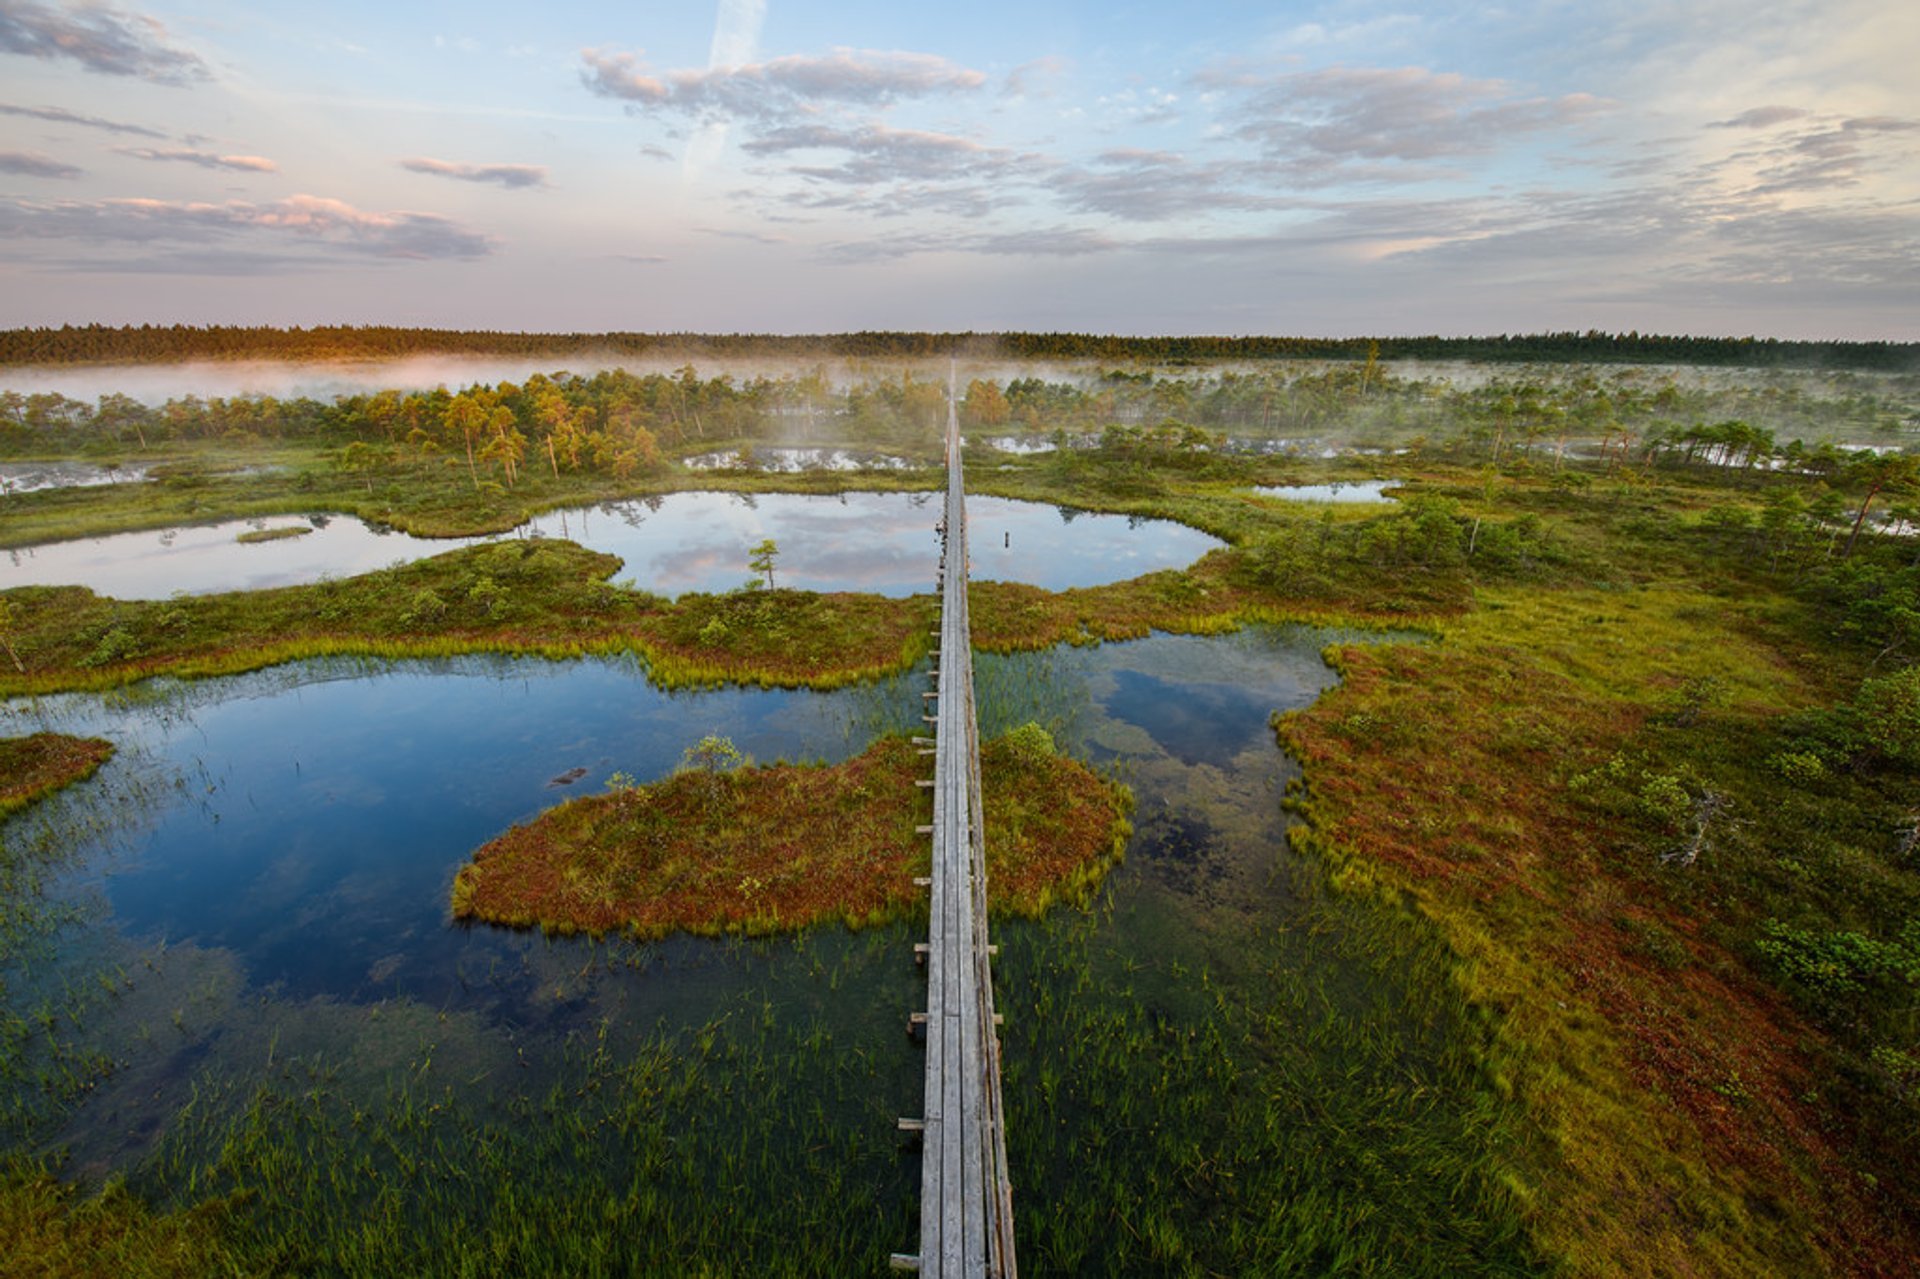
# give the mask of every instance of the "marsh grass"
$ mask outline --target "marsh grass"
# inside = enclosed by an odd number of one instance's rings
[[[1329,860],[1337,883],[1364,896],[1415,903],[1461,958],[1460,981],[1474,1002],[1503,1010],[1489,1058],[1498,1079],[1528,1106],[1557,1151],[1543,1173],[1540,1241],[1577,1271],[1663,1274],[1688,1265],[1723,1274],[1806,1269],[1874,1270],[1891,1263],[1905,1210],[1880,1188],[1903,1177],[1911,1149],[1855,1145],[1847,1117],[1897,1110],[1846,1087],[1844,1108],[1823,1099],[1820,1037],[1749,965],[1757,922],[1824,892],[1835,911],[1867,882],[1885,904],[1914,901],[1911,885],[1870,853],[1783,875],[1782,854],[1806,847],[1812,829],[1871,846],[1883,800],[1848,784],[1815,797],[1787,794],[1765,765],[1781,711],[1818,696],[1825,677],[1801,678],[1770,641],[1770,624],[1737,608],[1702,610],[1697,592],[1659,585],[1623,593],[1490,593],[1432,647],[1337,650],[1343,686],[1277,727],[1307,773],[1298,844]],[[1661,859],[1686,840],[1693,802],[1712,792],[1731,804],[1701,865],[1682,871]],[[1704,679],[1718,690],[1707,710],[1688,709]]]

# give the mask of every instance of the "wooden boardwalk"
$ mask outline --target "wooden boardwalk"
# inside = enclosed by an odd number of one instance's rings
[[[920,1251],[894,1256],[895,1267],[950,1279],[976,1276],[1003,1279],[1016,1277],[1011,1190],[1007,1169],[1000,1084],[1000,1054],[990,968],[978,745],[967,599],[967,531],[960,440],[951,389],[947,433],[948,480],[943,515],[940,578],[942,613],[932,713],[934,768],[929,938],[923,951],[928,981],[925,1026],[924,1110],[921,1120],[902,1120],[902,1126],[922,1132]]]

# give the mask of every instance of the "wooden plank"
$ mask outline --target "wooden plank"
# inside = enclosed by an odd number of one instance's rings
[[[964,1073],[959,1067],[962,1061],[959,1018],[949,1015],[943,1018],[946,1031],[946,1066],[943,1079],[943,1103],[947,1115],[954,1117],[955,1123],[944,1125],[940,1144],[941,1158],[940,1186],[942,1227],[939,1244],[940,1274],[944,1276],[966,1276],[964,1178],[962,1166],[964,1131],[952,1131],[956,1125],[962,1127],[961,1080]]]
[[[928,941],[915,949],[927,968],[926,1057],[923,1089],[921,1243],[918,1255],[896,1254],[893,1263],[951,1279],[1014,1279],[1009,1191],[1006,1186],[998,1055],[985,910],[984,860],[977,829],[979,807],[978,752],[967,601],[967,528],[958,426],[950,396],[947,448],[949,473],[941,522],[939,655],[963,654],[966,660],[938,661],[931,674],[935,688],[922,696],[938,713],[922,717],[935,727],[933,736],[914,742],[932,746],[936,776],[922,784],[932,792],[931,851]]]

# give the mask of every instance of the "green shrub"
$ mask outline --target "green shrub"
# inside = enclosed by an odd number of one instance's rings
[[[1817,751],[1807,750],[1789,750],[1774,753],[1767,759],[1767,768],[1782,780],[1795,785],[1813,785],[1829,778],[1829,770]]]
[[[1004,741],[1014,760],[1024,764],[1038,764],[1053,757],[1056,752],[1055,742],[1047,730],[1035,722],[1029,721],[1005,733]]]

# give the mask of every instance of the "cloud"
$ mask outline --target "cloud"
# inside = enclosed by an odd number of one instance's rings
[[[609,255],[612,259],[640,265],[656,265],[665,263],[670,259],[661,255],[615,253]]]
[[[107,131],[159,139],[167,138],[167,134],[147,127],[113,121],[98,117],[83,115],[62,108],[48,107],[32,108],[9,104],[0,104],[0,114],[38,119],[54,123],[70,124]]]
[[[1198,164],[1172,152],[1119,147],[1097,155],[1094,167],[1060,166],[1044,185],[1070,209],[1135,222],[1159,221],[1226,210],[1255,210],[1288,207],[1295,197],[1247,191],[1241,184],[1246,178],[1260,179],[1263,167],[1256,163],[1226,161]]]
[[[876,123],[848,129],[810,123],[773,129],[742,145],[742,150],[753,155],[775,155],[801,151],[839,151],[850,157],[838,167],[796,166],[791,172],[828,181],[862,184],[904,180],[946,178],[983,173],[1002,173],[1017,160],[1010,151],[994,148],[954,135],[926,131],[893,129]]]
[[[1133,129],[1171,123],[1180,119],[1179,95],[1151,86],[1139,89],[1130,87],[1098,98],[1095,104],[1100,114],[1106,118],[1108,130]]]
[[[545,187],[548,171],[544,166],[504,163],[469,165],[422,157],[399,160],[400,167],[413,172],[479,183],[492,183],[510,189]]]
[[[1785,137],[1769,149],[1747,157],[1758,160],[1755,183],[1748,189],[1749,196],[1826,191],[1858,185],[1873,169],[1874,152],[1883,139],[1920,132],[1920,120],[1878,116],[1831,121]]]
[[[871,237],[832,244],[821,251],[828,261],[851,264],[893,260],[926,253],[965,253],[991,256],[1078,257],[1112,251],[1127,246],[1097,232],[1081,228],[1057,227],[1001,232],[970,233],[913,232],[887,237]]]
[[[490,238],[441,215],[408,211],[366,212],[339,200],[307,195],[266,203],[231,201],[219,204],[136,199],[40,202],[0,198],[0,239],[67,239],[128,248],[173,244],[212,245],[244,254],[261,254],[264,246],[299,255],[322,251],[334,255],[393,260],[460,260],[488,256],[494,247]]]
[[[243,155],[222,155],[210,152],[181,148],[116,148],[123,154],[149,161],[186,163],[205,168],[245,172],[274,173],[279,171],[279,166],[273,161],[264,157]]]
[[[1254,142],[1295,181],[1369,179],[1390,174],[1402,178],[1421,176],[1418,165],[1491,152],[1521,134],[1554,130],[1587,121],[1611,105],[1591,95],[1580,93],[1551,97],[1514,97],[1506,83],[1411,67],[1393,69],[1337,66],[1312,71],[1265,76],[1233,71],[1203,73],[1195,79],[1204,89],[1240,95],[1237,136]]]
[[[59,9],[31,0],[0,0],[0,51],[49,60],[69,57],[91,72],[137,77],[164,84],[179,84],[211,78],[206,65],[197,54],[167,46],[165,26],[153,18],[97,4],[67,6]]]
[[[826,124],[795,124],[769,130],[741,146],[749,155],[791,157],[804,152],[841,153],[841,163],[790,163],[780,172],[805,184],[734,192],[737,199],[766,208],[775,203],[799,209],[857,212],[880,218],[938,215],[978,220],[1024,202],[1026,191],[1051,171],[1056,163],[1040,155],[989,146],[956,135],[870,124],[844,128]]]
[[[582,80],[594,94],[626,101],[635,111],[655,109],[704,120],[727,119],[775,121],[824,102],[879,108],[901,99],[977,90],[987,77],[932,54],[837,48],[825,55],[790,55],[761,62],[650,74],[635,53],[584,49]]]
[[[787,237],[772,235],[741,229],[705,227],[695,228],[712,236],[766,245],[783,245],[791,242]]]
[[[1706,127],[1719,128],[1767,129],[1780,124],[1807,117],[1811,113],[1802,109],[1776,105],[1753,108],[1728,119],[1711,123]]]
[[[37,177],[70,179],[82,176],[84,171],[78,167],[58,161],[43,154],[11,151],[0,151],[0,173]]]
[[[1007,74],[1001,90],[1002,96],[1013,98],[1048,98],[1054,95],[1056,83],[1065,76],[1068,64],[1065,59],[1054,55],[1046,55],[1016,66]]]

